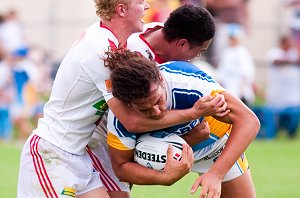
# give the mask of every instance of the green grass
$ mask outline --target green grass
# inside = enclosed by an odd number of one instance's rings
[[[250,162],[252,173],[253,179],[256,187],[258,198],[281,198],[285,197],[290,198],[300,198],[300,140],[295,141],[279,140],[277,141],[271,141],[267,142],[263,141],[255,141],[251,146],[248,152],[248,159]]]
[[[20,149],[15,146],[14,145],[0,142],[0,154],[1,158],[0,169],[0,197],[7,198],[15,198],[16,196],[17,183],[18,177],[19,163]]]
[[[259,140],[254,141],[246,152],[248,160],[249,160],[253,178],[256,188],[258,198],[300,198],[300,138],[290,141],[286,137],[281,135],[278,139],[269,141]],[[16,198],[16,193],[18,172],[20,149],[12,144],[4,143],[0,143],[0,154],[1,158],[0,169],[0,197],[7,198]],[[192,196],[189,194],[190,188],[197,176],[196,174],[191,173],[175,184],[169,187],[159,186],[134,186],[132,192],[132,198],[185,198],[195,198],[199,196],[199,192],[195,195]]]

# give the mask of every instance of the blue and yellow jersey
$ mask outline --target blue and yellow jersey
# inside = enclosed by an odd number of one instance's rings
[[[177,61],[169,62],[159,65],[160,70],[163,77],[167,94],[167,109],[185,109],[193,107],[193,106],[198,99],[206,95],[212,95],[217,92],[221,92],[225,89],[204,72],[197,67],[187,62]],[[196,145],[192,150],[199,150],[213,143],[222,137],[231,130],[231,125],[219,121],[211,117],[202,117],[191,122],[170,127],[162,130],[182,135],[188,132],[192,129],[204,119],[209,123],[211,134],[209,139]],[[110,110],[108,117],[108,136],[107,141],[110,146],[120,150],[130,150],[134,148],[137,137],[138,134],[128,132],[122,124],[118,120]]]

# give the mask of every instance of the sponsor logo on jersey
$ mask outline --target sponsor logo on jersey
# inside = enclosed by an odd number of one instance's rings
[[[214,158],[217,158],[223,150],[224,149],[222,146],[221,148],[217,150],[217,151],[210,155],[206,155],[208,156],[204,157],[204,161],[206,161],[210,159]],[[213,161],[215,162],[216,160],[216,159]]]
[[[103,116],[104,113],[108,110],[108,106],[105,100],[103,100],[105,99],[101,100],[92,106],[98,110],[95,115]]]
[[[61,193],[61,195],[64,195],[75,198],[76,196],[76,189],[69,187],[65,187]]]

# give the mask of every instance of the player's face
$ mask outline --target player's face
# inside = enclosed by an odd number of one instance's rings
[[[203,44],[199,46],[191,46],[189,43],[189,48],[185,50],[182,50],[182,53],[177,56],[181,57],[181,58],[177,60],[182,60],[187,61],[193,59],[193,58],[201,56],[201,53],[205,52],[208,48],[211,42],[211,40],[210,40],[203,42]]]
[[[140,99],[138,99],[131,103],[131,106],[142,116],[151,118],[158,119],[164,116],[166,111],[166,93],[162,83],[158,84],[160,85],[154,84],[151,85],[151,93],[148,97]]]
[[[146,0],[129,0],[127,12],[126,20],[128,24],[128,28],[130,29],[132,33],[139,32],[143,30],[143,27],[144,23],[142,19],[145,14],[146,14],[146,10],[150,7]]]

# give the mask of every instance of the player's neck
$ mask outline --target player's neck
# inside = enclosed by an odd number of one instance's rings
[[[115,36],[119,42],[120,46],[124,45],[126,42],[128,38],[128,37],[133,33],[129,31],[128,28],[125,27],[124,23],[121,22],[123,21],[117,20],[113,20],[113,19],[109,21],[107,20],[102,20],[103,25],[107,26],[112,32]]]
[[[145,38],[151,46],[156,54],[162,59],[168,61],[169,61],[169,57],[167,55],[169,52],[166,51],[171,49],[166,49],[169,48],[165,46],[169,46],[169,44],[164,38],[164,36],[161,30],[163,29],[159,29],[159,30],[154,31],[147,35]]]

